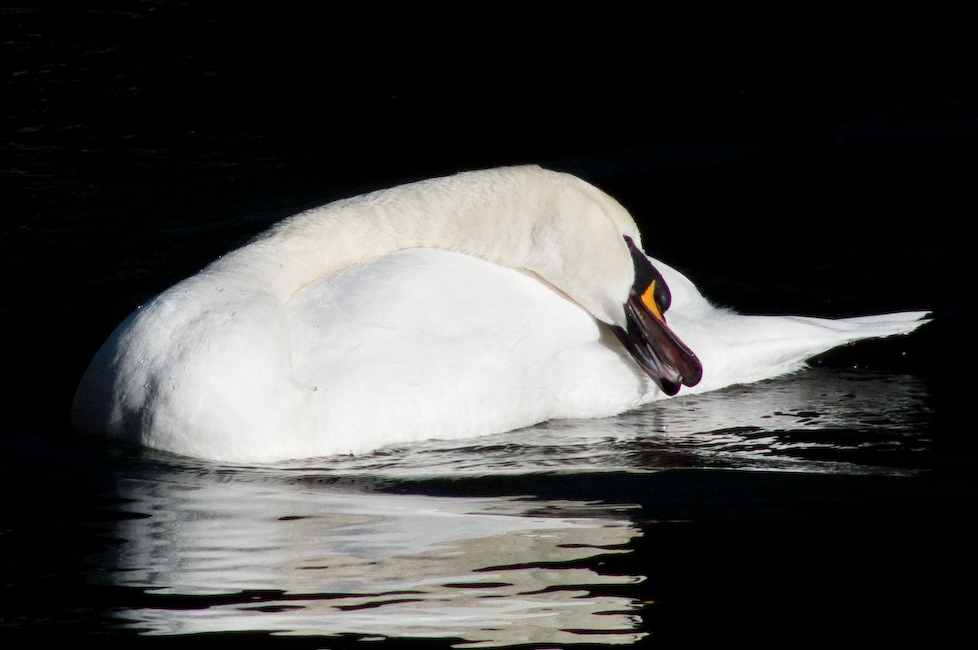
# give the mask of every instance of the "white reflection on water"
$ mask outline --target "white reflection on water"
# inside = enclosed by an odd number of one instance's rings
[[[602,585],[626,585],[642,581],[641,575],[602,575],[580,560],[624,552],[622,546],[639,533],[628,521],[603,509],[601,518],[526,516],[530,509],[559,508],[561,504],[503,498],[456,498],[341,492],[333,488],[304,489],[284,481],[238,480],[226,472],[222,478],[200,476],[174,481],[172,474],[156,480],[122,480],[119,495],[129,501],[125,510],[150,516],[119,522],[111,534],[124,541],[99,560],[98,582],[149,589],[153,594],[198,596],[190,602],[114,613],[150,635],[259,630],[316,635],[348,633],[391,636],[456,637],[484,645],[536,642],[565,643],[581,642],[630,643],[642,637],[636,602],[629,598],[593,593]],[[282,594],[261,595],[260,602],[214,598],[247,590],[276,590]]]
[[[621,593],[635,594],[642,575],[607,575],[599,570],[602,557],[623,553],[639,531],[628,519],[635,506],[601,504],[600,499],[618,500],[613,483],[592,482],[571,501],[460,496],[428,496],[383,493],[410,484],[410,492],[452,494],[452,480],[466,477],[491,491],[494,480],[533,489],[555,485],[552,474],[575,477],[610,471],[644,473],[673,468],[721,468],[846,474],[911,472],[914,465],[889,464],[894,458],[916,460],[927,450],[928,394],[918,379],[909,376],[817,369],[777,380],[661,402],[610,419],[551,422],[515,432],[460,441],[429,441],[352,457],[335,457],[256,467],[229,467],[149,454],[149,466],[128,468],[114,484],[126,511],[144,516],[114,523],[111,535],[121,541],[96,560],[95,582],[147,590],[149,603],[114,613],[150,635],[267,630],[288,634],[329,635],[341,634],[458,638],[474,644],[565,643],[631,643],[643,637],[638,601]]]

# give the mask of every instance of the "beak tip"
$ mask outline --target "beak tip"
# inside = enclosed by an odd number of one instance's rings
[[[657,382],[662,392],[668,396],[675,396],[679,391],[681,387],[681,383],[671,382],[666,380],[662,380]]]

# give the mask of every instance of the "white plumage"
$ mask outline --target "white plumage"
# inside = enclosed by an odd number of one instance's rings
[[[95,356],[76,393],[71,417],[78,428],[131,440],[176,453],[227,461],[258,462],[366,451],[392,443],[431,438],[458,438],[509,430],[553,418],[609,416],[664,395],[613,334],[630,327],[625,310],[638,275],[625,238],[641,242],[633,220],[617,202],[579,179],[532,166],[475,172],[411,184],[342,201],[298,215],[152,300],[122,323]],[[699,392],[771,377],[798,369],[808,357],[849,341],[910,332],[926,320],[923,312],[838,320],[791,317],[742,316],[712,307],[683,275],[652,259],[672,293],[668,325],[702,362],[702,380],[681,392]]]

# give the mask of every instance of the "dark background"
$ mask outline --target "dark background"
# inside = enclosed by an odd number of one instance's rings
[[[934,475],[955,482],[949,494],[918,493],[917,527],[887,547],[897,529],[897,496],[866,525],[860,509],[833,511],[840,528],[801,525],[788,529],[746,517],[721,531],[719,548],[708,543],[712,530],[675,528],[641,553],[673,553],[678,564],[659,581],[678,604],[660,625],[660,640],[713,637],[696,610],[733,611],[724,634],[749,611],[763,618],[752,633],[771,640],[801,625],[826,642],[847,634],[834,609],[799,620],[792,601],[817,614],[830,585],[782,600],[754,586],[736,590],[737,562],[757,562],[763,541],[803,548],[794,561],[814,571],[857,570],[873,585],[842,598],[846,612],[862,611],[849,641],[945,640],[962,625],[971,596],[949,597],[952,584],[974,591],[968,520],[974,516],[974,308],[973,231],[978,127],[973,21],[937,10],[876,12],[818,6],[789,11],[694,7],[623,10],[610,5],[555,8],[508,7],[309,9],[276,2],[245,10],[235,2],[183,3],[161,1],[88,3],[83,9],[54,3],[6,4],[0,10],[0,182],[3,274],[2,320],[9,377],[2,404],[8,449],[69,436],[68,413],[74,385],[100,343],[134,307],[291,213],[343,196],[418,178],[495,165],[535,163],[580,174],[621,200],[642,226],[649,252],[684,271],[715,301],[746,312],[834,316],[932,308],[936,321],[909,339],[835,353],[827,363],[878,365],[922,376],[933,395],[938,444],[927,464]],[[64,486],[54,484],[15,506],[16,516],[30,522],[32,509]],[[23,474],[4,481],[12,504]],[[914,605],[888,598],[905,586]],[[848,554],[840,545],[850,536],[860,553]]]
[[[970,25],[961,15],[816,11],[779,14],[745,9],[630,11],[592,8],[527,15],[528,9],[420,12],[412,9],[309,10],[273,3],[245,11],[230,3],[118,2],[71,9],[55,4],[3,9],[3,126],[2,157],[4,308],[17,382],[6,394],[14,416],[63,418],[75,379],[110,329],[138,304],[291,212],[362,190],[472,168],[532,162],[579,173],[621,199],[644,227],[649,251],[689,273],[714,299],[748,311],[837,315],[912,308],[939,308],[945,293],[973,288],[970,265],[951,258],[969,254],[966,220],[973,218],[976,120]],[[733,296],[731,283],[760,274],[785,285],[789,295],[772,294],[770,282],[749,296]],[[840,288],[865,283],[873,300],[845,301]],[[891,263],[918,269],[893,281]],[[799,256],[832,256],[803,270]],[[795,272],[815,281],[790,292]]]

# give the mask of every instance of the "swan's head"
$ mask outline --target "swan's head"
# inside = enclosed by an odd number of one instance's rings
[[[624,237],[630,251],[635,269],[635,277],[625,306],[626,318],[626,327],[613,326],[613,330],[635,360],[666,395],[676,395],[681,385],[694,386],[702,379],[702,366],[695,354],[673,333],[666,323],[664,314],[671,304],[671,293],[664,279],[645,254],[639,250],[630,238]]]
[[[640,247],[640,233],[630,214],[614,199],[576,177],[561,174],[563,185],[550,211],[538,225],[549,232],[533,234],[538,267],[533,270],[569,295],[599,320],[609,325],[638,364],[667,395],[675,395],[681,385],[692,386],[701,380],[702,367],[696,356],[668,327],[665,316],[671,301],[670,291],[664,279]]]

